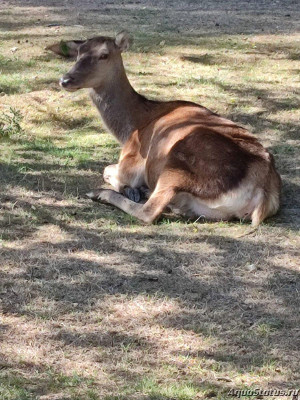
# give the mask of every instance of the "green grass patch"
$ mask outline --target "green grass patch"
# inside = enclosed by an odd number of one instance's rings
[[[185,382],[181,383],[165,384],[157,383],[157,379],[153,378],[144,378],[136,387],[137,391],[149,396],[150,400],[165,400],[172,399],[185,400],[193,400],[198,392],[200,390],[193,383]]]

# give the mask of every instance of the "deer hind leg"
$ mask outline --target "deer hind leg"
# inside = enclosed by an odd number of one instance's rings
[[[171,188],[167,188],[163,190],[155,190],[150,197],[146,203],[142,204],[136,203],[127,198],[121,194],[115,191],[108,189],[98,189],[94,191],[87,194],[88,197],[95,201],[98,201],[114,205],[128,214],[146,223],[151,223],[162,213],[164,209],[169,203],[175,194],[175,190]]]

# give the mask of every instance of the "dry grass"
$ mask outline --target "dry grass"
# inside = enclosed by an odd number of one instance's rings
[[[202,2],[201,10],[196,2],[175,2],[165,15],[166,2],[89,2],[85,13],[81,2],[73,1],[69,8],[57,0],[40,5],[33,0],[23,3],[15,0],[0,6],[0,110],[11,124],[0,125],[0,341],[0,400],[98,400],[152,399],[157,400],[212,398],[226,399],[229,388],[295,388],[300,386],[299,365],[299,214],[299,35],[296,30],[297,12],[291,1],[258,8],[256,3]],[[131,29],[136,40],[125,61],[131,82],[144,95],[163,99],[178,98],[194,100],[249,127],[274,154],[278,168],[283,178],[283,203],[281,212],[253,233],[247,224],[174,221],[166,217],[157,225],[146,227],[109,206],[92,204],[81,196],[89,189],[102,183],[101,173],[104,166],[117,160],[119,147],[102,126],[84,91],[71,94],[60,91],[57,82],[61,74],[69,69],[71,63],[45,53],[42,48],[56,39],[88,37],[98,33],[112,34],[120,28]],[[11,107],[23,115],[20,127],[12,122]]]

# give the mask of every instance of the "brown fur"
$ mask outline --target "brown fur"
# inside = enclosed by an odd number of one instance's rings
[[[245,129],[197,104],[182,101],[158,102],[148,100],[136,93],[126,77],[120,52],[128,47],[128,36],[120,33],[115,39],[100,37],[88,41],[79,48],[79,56],[77,62],[68,74],[63,77],[61,85],[70,90],[76,90],[82,87],[91,87],[91,96],[104,121],[123,146],[118,165],[107,167],[103,176],[117,191],[122,192],[125,187],[138,188],[144,185],[148,186],[151,194],[149,199],[144,205],[134,203],[120,194],[110,190],[101,189],[90,194],[91,199],[109,202],[146,222],[151,222],[158,217],[165,207],[171,205],[181,213],[188,215],[202,215],[212,219],[227,219],[234,218],[251,219],[255,227],[265,218],[277,212],[279,206],[280,178],[276,171],[273,158],[263,146]]]

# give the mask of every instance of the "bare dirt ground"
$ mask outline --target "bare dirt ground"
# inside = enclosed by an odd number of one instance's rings
[[[300,387],[299,361],[300,333],[299,220],[300,216],[299,141],[299,7],[296,1],[77,1],[12,1],[0,3],[0,204],[0,400],[122,399],[183,400],[207,398],[227,399],[229,389],[272,388],[285,390]],[[65,93],[58,88],[57,80],[72,64],[43,51],[46,45],[63,38],[79,39],[100,34],[112,35],[123,29],[130,30],[135,40],[132,49],[124,57],[129,77],[135,88],[147,96],[164,99],[179,98],[196,101],[248,127],[273,153],[283,180],[282,210],[253,233],[249,225],[241,223],[195,223],[166,217],[155,225],[146,227],[109,206],[91,203],[82,196],[88,190],[102,183],[102,169],[117,159],[119,147],[102,125],[85,92]]]

